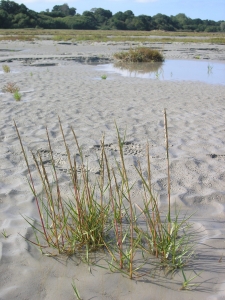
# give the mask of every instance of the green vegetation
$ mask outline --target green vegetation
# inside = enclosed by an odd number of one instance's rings
[[[16,92],[15,90],[13,97],[14,95],[14,99],[17,101],[20,101],[22,96],[19,92],[18,89]]]
[[[32,41],[35,39],[43,39],[41,40],[49,39],[57,41],[65,41],[78,42],[82,41],[93,42],[108,42],[112,43],[117,42],[130,42],[139,44],[142,43],[171,43],[175,42],[192,43],[204,43],[221,44],[225,44],[225,34],[222,32],[210,33],[200,32],[171,32],[153,31],[149,32],[143,31],[134,31],[112,30],[66,30],[54,30],[32,29],[13,29],[1,30],[0,28],[0,40],[11,40]]]
[[[128,50],[130,51],[115,53],[114,56],[115,58],[123,62],[160,62],[164,61],[163,55],[157,50],[153,50],[149,48],[145,47],[141,47],[137,48]]]
[[[0,40],[4,41],[5,40],[18,41],[16,40],[25,41],[34,41],[32,40],[37,39],[39,38],[34,36],[14,35],[9,35],[11,36],[6,36],[0,37]]]
[[[105,80],[106,78],[107,80],[107,75],[103,74],[101,77],[101,79]]]
[[[125,143],[125,136],[121,137],[117,126],[118,154],[119,158],[115,158],[116,167],[112,167],[109,161],[103,135],[99,148],[100,152],[98,156],[99,166],[99,171],[95,179],[91,179],[88,169],[85,165],[83,154],[73,128],[71,132],[79,155],[79,163],[75,160],[76,155],[69,150],[60,120],[59,124],[67,155],[70,179],[68,185],[71,190],[71,199],[63,198],[52,147],[48,132],[47,137],[49,149],[49,159],[51,163],[51,170],[46,165],[40,153],[32,153],[34,163],[44,190],[40,196],[36,190],[29,163],[17,126],[15,125],[28,170],[29,184],[35,199],[40,219],[39,224],[32,219],[24,218],[33,229],[36,240],[28,240],[40,249],[42,253],[49,256],[58,254],[75,255],[87,263],[92,263],[90,256],[91,252],[102,249],[107,251],[106,260],[111,271],[118,271],[132,278],[141,276],[143,266],[149,263],[153,256],[159,267],[171,271],[183,268],[192,255],[193,251],[191,226],[188,222],[190,217],[180,218],[177,210],[173,211],[170,202],[170,179],[168,149],[168,136],[166,112],[164,112],[168,177],[168,206],[165,212],[160,208],[152,187],[149,149],[147,145],[147,170],[142,170],[140,162],[135,168],[139,176],[143,192],[143,203],[138,205],[133,203],[132,196],[132,191],[134,184],[130,182],[128,170],[126,166],[123,147]],[[72,286],[78,299],[80,297],[75,285]]]
[[[195,287],[199,286],[199,284],[191,283],[196,277],[199,277],[202,272],[199,273],[194,275],[191,277],[187,278],[182,268],[181,272],[182,270],[183,281],[182,285],[181,290],[190,290],[194,288]]]
[[[156,72],[155,73],[155,78],[158,79],[160,78],[161,72],[162,71],[158,71]]]
[[[6,240],[9,236],[4,228],[3,231],[1,233],[4,237]]]
[[[72,287],[74,291],[74,295],[75,295],[77,300],[82,300],[82,298],[81,298],[78,290],[75,285],[75,283],[72,283]]]
[[[9,73],[10,71],[10,67],[7,65],[2,65],[2,68],[5,73]]]
[[[84,11],[82,15],[77,13],[75,7],[69,7],[66,3],[62,5],[55,5],[51,11],[48,9],[39,13],[29,9],[24,4],[20,4],[7,0],[1,0],[0,5],[0,28],[27,28],[60,29],[84,29],[88,30],[92,29],[113,30],[129,30],[148,31],[152,30],[175,31],[186,31],[209,32],[225,32],[225,21],[202,20],[198,18],[193,20],[182,13],[170,17],[160,13],[153,16],[142,15],[134,16],[134,13],[130,10],[123,12],[119,11],[113,15],[111,11],[100,8],[93,8],[88,11]]]
[[[208,74],[212,74],[213,66],[212,67],[209,63],[207,67],[208,73]]]
[[[39,246],[41,250],[45,249],[46,245],[51,248],[56,249],[58,253],[70,255],[85,251],[85,259],[88,259],[89,253],[100,249],[104,247],[108,232],[111,226],[109,220],[110,205],[103,203],[102,197],[100,203],[97,201],[95,191],[98,186],[103,198],[103,185],[91,185],[89,179],[87,171],[82,167],[81,172],[84,185],[80,184],[79,172],[77,168],[76,162],[72,160],[70,153],[65,140],[63,130],[60,122],[62,134],[64,141],[70,167],[71,181],[73,188],[73,199],[66,202],[61,196],[60,187],[52,153],[51,150],[51,161],[53,169],[54,183],[57,190],[57,197],[54,196],[53,185],[48,177],[46,168],[40,155],[36,156],[33,154],[34,161],[42,182],[45,195],[47,199],[47,203],[44,202],[43,198],[39,199],[35,190],[32,178],[30,185],[38,207],[41,224],[40,226],[34,226],[31,221],[27,219],[36,234],[37,240],[35,244]],[[76,135],[72,129],[73,135],[82,161],[83,163],[83,157],[81,149],[78,145]],[[39,242],[38,234],[45,241],[45,245]],[[47,134],[49,145],[49,149],[51,149],[51,145],[48,133]],[[27,159],[25,155],[26,163]],[[30,169],[28,164],[28,169]]]

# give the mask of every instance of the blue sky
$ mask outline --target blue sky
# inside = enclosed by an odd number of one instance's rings
[[[25,4],[28,8],[39,12],[43,10],[49,9],[51,10],[54,5],[60,5],[66,3],[71,7],[75,7],[78,13],[82,14],[84,10],[89,10],[92,8],[99,8],[99,7],[110,10],[113,14],[119,11],[123,12],[127,10],[132,10],[135,15],[145,14],[151,16],[160,13],[170,16],[175,15],[179,13],[185,13],[188,17],[193,18],[208,19],[217,21],[221,20],[225,20],[225,0],[94,0],[47,0],[43,1],[37,0],[17,0],[13,2],[21,3]]]

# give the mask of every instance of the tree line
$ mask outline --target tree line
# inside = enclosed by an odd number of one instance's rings
[[[143,15],[135,16],[131,9],[124,12],[120,11],[114,14],[110,10],[106,10],[102,8],[93,8],[89,11],[85,11],[81,14],[77,13],[77,9],[65,3],[62,5],[55,5],[51,11],[48,9],[39,13],[29,9],[24,4],[20,4],[7,0],[0,0],[0,28],[10,29],[17,28],[32,28],[55,29],[66,29],[113,30],[135,30],[146,31],[155,30],[178,31],[216,32],[221,31],[225,31],[225,21],[201,20],[200,18],[192,19],[181,13],[174,16],[169,16],[159,13],[153,16]]]

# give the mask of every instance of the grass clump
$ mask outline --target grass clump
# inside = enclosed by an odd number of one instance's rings
[[[10,67],[7,65],[2,65],[2,70],[3,68],[4,73],[10,73]]]
[[[2,89],[3,92],[7,92],[11,93],[15,94],[13,93],[18,93],[20,89],[16,84],[17,83],[11,82],[9,82],[5,84]]]
[[[114,57],[119,60],[125,62],[160,62],[164,61],[163,55],[157,50],[155,50],[145,47],[138,47],[140,48],[132,49],[131,49],[127,52],[119,52],[114,54]]]
[[[72,255],[81,251],[85,251],[87,259],[89,252],[98,250],[104,247],[109,227],[109,204],[103,203],[103,195],[104,189],[102,184],[98,185],[101,195],[101,202],[97,201],[95,191],[97,184],[91,185],[89,181],[88,173],[84,166],[82,152],[77,141],[76,136],[72,128],[74,140],[77,145],[78,151],[82,162],[81,166],[81,170],[78,171],[76,160],[72,158],[65,139],[62,127],[60,122],[61,131],[64,142],[70,168],[70,177],[72,186],[71,191],[72,198],[67,201],[62,199],[58,177],[54,160],[50,141],[48,131],[46,131],[49,145],[51,165],[52,165],[53,184],[50,180],[50,176],[40,154],[36,155],[32,153],[34,162],[43,186],[43,196],[39,198],[33,183],[31,172],[23,146],[20,138],[21,145],[29,172],[31,189],[35,198],[40,218],[40,222],[37,226],[32,224],[31,220],[26,219],[36,233],[40,234],[41,242],[36,234],[37,241],[32,243],[39,247],[42,251],[46,248],[51,248],[56,250],[60,254]]]
[[[19,92],[18,89],[16,92],[15,90],[13,97],[14,95],[14,99],[17,101],[20,101],[22,96]]]
[[[106,80],[107,79],[107,75],[103,74],[101,77],[101,79]]]
[[[41,196],[37,193],[28,160],[17,126],[15,125],[28,170],[30,187],[34,196],[41,222],[37,223],[32,219],[25,218],[33,230],[37,241],[29,241],[39,247],[43,254],[50,255],[56,250],[57,254],[79,255],[85,262],[89,262],[89,252],[106,249],[111,260],[107,259],[110,270],[120,272],[132,278],[139,277],[143,265],[149,262],[149,257],[154,257],[159,263],[160,267],[164,267],[172,271],[176,269],[182,269],[193,253],[190,232],[189,217],[180,218],[176,210],[172,212],[170,197],[170,179],[167,122],[166,111],[164,111],[164,118],[166,142],[166,151],[168,179],[168,204],[164,213],[160,210],[157,198],[152,188],[151,177],[151,169],[149,149],[147,144],[147,171],[143,170],[140,163],[135,167],[141,183],[143,200],[142,204],[134,204],[132,198],[132,190],[135,184],[130,182],[129,175],[124,156],[125,135],[122,138],[116,126],[118,146],[118,157],[115,157],[115,166],[111,167],[103,137],[99,146],[100,152],[98,156],[99,171],[94,180],[90,178],[88,168],[85,164],[83,153],[73,129],[71,131],[78,153],[73,155],[68,147],[60,120],[59,124],[68,160],[70,178],[71,198],[65,199],[62,195],[62,191],[53,154],[51,143],[47,128],[46,132],[49,150],[49,160],[51,164],[51,171],[45,164],[40,153],[32,153],[32,157],[43,188]],[[79,157],[79,166],[76,158]],[[138,255],[139,259],[135,260]]]

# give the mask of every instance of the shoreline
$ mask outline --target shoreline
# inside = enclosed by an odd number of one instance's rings
[[[136,47],[143,46],[162,51],[166,59],[196,59],[197,56],[201,60],[212,60],[225,61],[224,45],[210,44],[178,43],[180,42],[172,43],[154,43],[122,42],[92,43],[88,42],[76,43],[45,41],[38,41],[31,42],[13,41],[5,42],[7,41],[1,41],[0,48],[1,52],[0,58],[0,62],[5,62],[13,60],[46,58],[51,59],[51,58],[72,59],[86,61],[113,61],[112,54],[124,50],[128,50],[132,47]],[[16,51],[15,54],[11,52]]]

